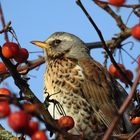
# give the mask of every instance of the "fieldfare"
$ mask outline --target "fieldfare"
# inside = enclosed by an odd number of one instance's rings
[[[47,40],[43,42],[39,41],[33,41],[32,43],[44,49],[46,61],[47,66],[44,75],[44,94],[47,98],[49,93],[50,98],[58,102],[61,109],[58,108],[54,110],[54,106],[51,102],[49,108],[51,114],[57,119],[64,114],[71,116],[75,122],[75,127],[69,131],[73,134],[80,134],[84,135],[86,139],[91,140],[91,138],[95,136],[95,134],[105,131],[107,127],[109,127],[114,117],[117,113],[118,109],[128,94],[125,91],[121,86],[108,72],[106,68],[92,58],[89,53],[89,50],[83,41],[76,36],[69,33],[63,32],[56,32],[50,36]],[[124,129],[128,131],[133,127],[130,123],[128,119],[128,114],[129,110],[133,107],[132,103],[127,109],[124,114],[122,119],[118,125],[115,129],[113,133],[118,134],[123,133]]]

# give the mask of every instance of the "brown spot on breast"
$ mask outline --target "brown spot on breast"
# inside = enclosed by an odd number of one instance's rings
[[[81,116],[85,116],[84,112],[80,112]]]
[[[58,78],[62,78],[62,77],[61,73],[59,76],[58,74]]]
[[[84,107],[83,109],[85,112],[89,112],[89,108]]]
[[[63,99],[62,104],[66,104],[66,100],[64,100]]]
[[[75,109],[73,110],[76,115],[79,111],[80,110]]]
[[[64,74],[65,78],[67,78],[71,76],[68,74]]]
[[[70,102],[68,102],[68,104],[70,107],[72,103]]]
[[[64,87],[66,83],[63,79],[61,86]]]
[[[76,105],[76,106],[79,111],[80,107],[77,103]]]
[[[87,103],[84,101],[82,101],[82,105],[85,106],[87,106]]]
[[[73,91],[72,89],[73,93],[78,93],[78,89],[74,88],[73,87]]]
[[[65,99],[68,97],[64,96],[62,97]]]
[[[58,84],[59,81],[57,80],[56,79],[55,84]]]

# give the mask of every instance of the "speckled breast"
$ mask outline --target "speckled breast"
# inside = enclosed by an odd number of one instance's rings
[[[58,59],[60,60],[55,60],[51,62],[47,65],[47,67],[46,71],[44,75],[45,82],[44,84],[46,91],[46,93],[44,93],[44,96],[47,96],[49,93],[50,99],[54,99],[59,102],[60,106],[62,106],[66,114],[72,116],[75,122],[75,127],[70,131],[74,134],[80,134],[84,132],[87,135],[92,135],[93,131],[92,112],[91,108],[88,102],[83,98],[82,93],[82,83],[84,80],[84,76],[82,68],[75,61],[67,59],[62,59],[64,60]],[[62,114],[61,109],[55,108],[53,104],[54,103],[50,103],[49,110],[52,115],[56,119],[60,118]]]

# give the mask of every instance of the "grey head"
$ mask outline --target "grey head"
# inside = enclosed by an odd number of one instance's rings
[[[69,33],[63,32],[54,32],[49,38],[43,42],[39,41],[33,41],[32,43],[38,46],[43,48],[47,59],[54,59],[60,57],[65,57],[77,59],[84,57],[90,57],[89,55],[89,51],[85,44],[81,39],[74,35]]]

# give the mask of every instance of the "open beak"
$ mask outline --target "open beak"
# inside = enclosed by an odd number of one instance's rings
[[[39,41],[31,41],[31,43],[42,48],[46,49],[50,47],[50,45],[48,43]]]

